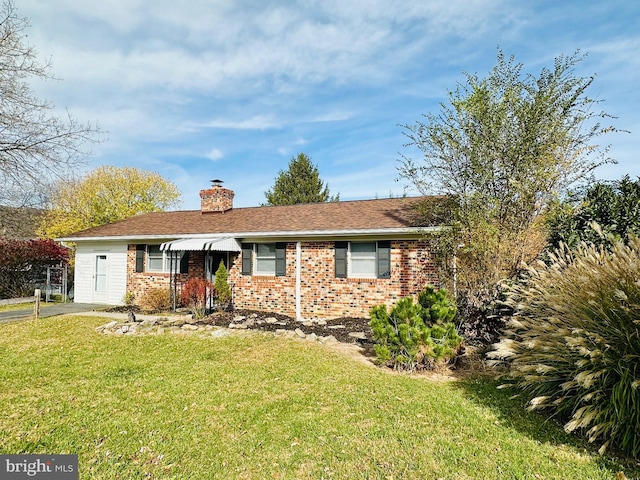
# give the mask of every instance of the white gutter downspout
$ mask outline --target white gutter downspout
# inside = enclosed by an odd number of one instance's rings
[[[296,276],[295,280],[296,284],[295,288],[296,292],[296,319],[302,321],[301,314],[301,243],[299,240],[296,244]]]

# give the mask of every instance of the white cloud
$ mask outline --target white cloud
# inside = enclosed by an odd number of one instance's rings
[[[207,158],[215,162],[215,161],[220,160],[224,156],[222,151],[216,148],[214,148],[204,156]]]
[[[241,120],[214,119],[205,123],[195,125],[195,126],[218,129],[245,130],[257,130],[276,129],[282,127],[281,123],[268,116],[259,115],[247,119]]]

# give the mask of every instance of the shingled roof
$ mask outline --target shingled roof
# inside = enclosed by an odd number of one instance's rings
[[[441,207],[448,201],[447,197],[433,196],[429,197],[410,197],[304,204],[281,206],[266,206],[243,208],[235,208],[222,212],[204,212],[200,210],[161,212],[144,214],[115,223],[92,228],[70,235],[61,240],[78,241],[103,238],[172,237],[207,234],[262,234],[288,233],[321,234],[325,232],[381,230],[392,230],[436,226],[442,219],[433,215],[424,215],[424,205],[437,205]]]

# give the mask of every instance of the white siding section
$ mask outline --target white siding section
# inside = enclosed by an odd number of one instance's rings
[[[121,305],[126,289],[127,243],[105,242],[86,243],[82,242],[77,244],[75,259],[74,288],[74,303],[105,303],[111,305]],[[107,291],[101,295],[95,294],[95,268],[97,255],[107,255]]]
[[[94,261],[95,254],[91,250],[90,246],[79,243],[76,248],[75,259],[74,282],[74,302],[79,303],[92,303],[93,280],[92,279],[93,275]]]

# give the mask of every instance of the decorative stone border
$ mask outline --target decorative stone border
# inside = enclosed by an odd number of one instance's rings
[[[135,316],[130,314],[127,320],[120,321],[114,320],[95,328],[96,332],[106,335],[121,336],[161,335],[166,334],[209,336],[216,338],[227,336],[233,331],[242,331],[250,329],[261,323],[276,325],[280,324],[287,325],[273,317],[262,319],[249,318],[241,316],[235,317],[228,327],[220,327],[208,324],[203,324],[189,315],[185,316],[159,317],[155,318],[148,316],[139,320]],[[293,329],[274,329],[270,333],[287,338],[296,338],[323,343],[338,343],[334,335],[320,336],[314,333],[306,334],[299,328]],[[363,338],[363,332],[351,332],[350,336],[355,339]]]

